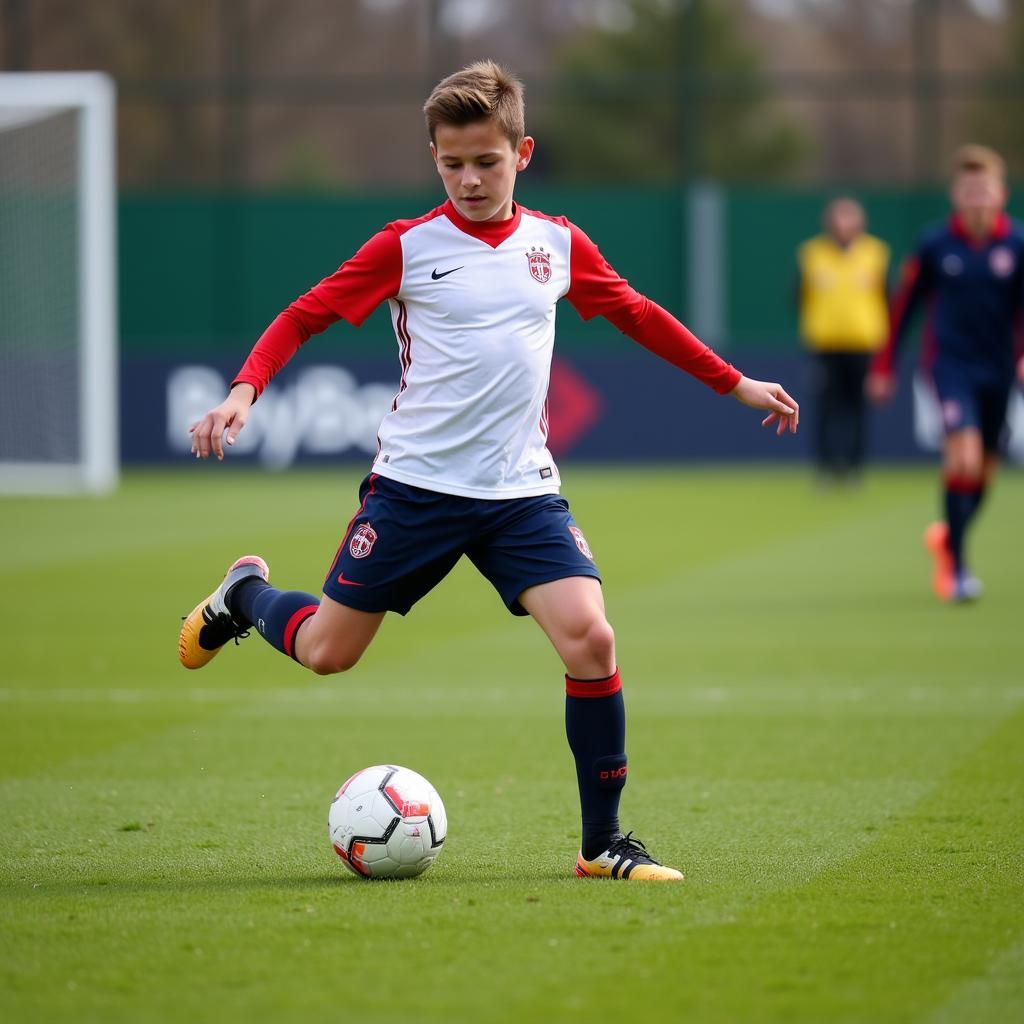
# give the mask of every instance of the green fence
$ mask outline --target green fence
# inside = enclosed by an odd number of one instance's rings
[[[213,350],[243,353],[282,307],[346,259],[371,234],[389,220],[417,216],[440,201],[438,192],[378,195],[126,194],[120,200],[120,292],[122,345],[132,353],[172,350],[191,355]],[[794,251],[799,242],[818,230],[822,207],[833,192],[724,189],[718,196],[718,246],[692,233],[691,195],[682,189],[523,189],[518,194],[525,206],[568,216],[596,240],[610,262],[640,290],[690,322],[698,297],[690,295],[692,261],[717,252],[723,347],[747,349],[791,349],[795,344]],[[946,200],[940,192],[860,190],[872,231],[890,243],[899,260],[926,223],[944,215]],[[560,347],[616,345],[617,331],[603,322],[585,325],[567,308],[560,320]],[[394,345],[387,314],[380,310],[358,333],[343,324],[331,330],[340,344],[364,348]]]

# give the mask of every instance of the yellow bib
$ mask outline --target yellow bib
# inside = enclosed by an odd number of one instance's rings
[[[800,329],[807,346],[818,351],[875,351],[885,343],[888,331],[888,310],[885,296],[886,278],[889,261],[889,247],[877,238],[866,234],[860,236],[844,250],[828,235],[818,236],[804,243],[797,252],[800,272]]]

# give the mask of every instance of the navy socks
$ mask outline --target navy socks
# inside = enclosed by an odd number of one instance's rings
[[[319,605],[318,599],[311,594],[295,591],[280,591],[260,579],[248,577],[232,588],[227,598],[228,609],[235,621],[243,625],[253,625],[264,639],[277,649],[295,660],[294,643],[299,626],[316,611]]]
[[[584,681],[566,675],[566,735],[575,759],[582,813],[583,836],[582,853],[585,859],[593,859],[607,848],[612,838],[619,833],[618,805],[627,774],[627,760],[625,752],[625,714],[619,673],[617,669],[611,677]]]
[[[945,481],[944,502],[949,534],[948,546],[952,555],[955,569],[959,574],[964,568],[963,550],[967,528],[981,504],[985,489],[982,481],[950,476],[946,476]]]

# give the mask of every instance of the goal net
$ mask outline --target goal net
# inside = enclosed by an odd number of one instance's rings
[[[115,249],[114,89],[110,79],[98,73],[0,74],[0,493],[104,492],[116,485],[118,471],[117,432]]]

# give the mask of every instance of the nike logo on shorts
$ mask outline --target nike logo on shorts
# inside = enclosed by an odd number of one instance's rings
[[[462,266],[439,273],[436,268],[432,271],[431,276],[433,280],[438,280],[464,268]]]
[[[353,586],[361,586],[364,584],[354,581],[348,580],[344,578],[344,572],[338,574],[337,581],[339,584]]]

